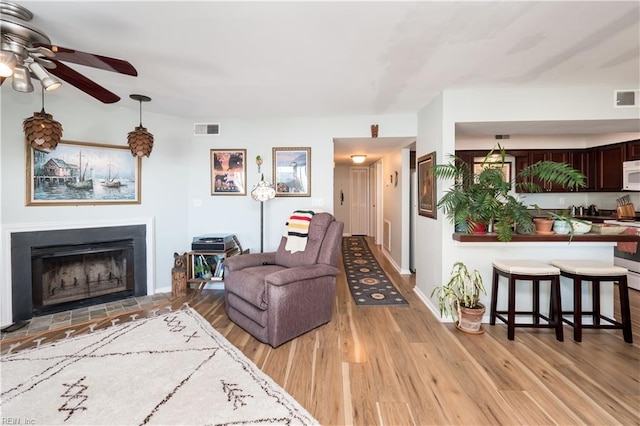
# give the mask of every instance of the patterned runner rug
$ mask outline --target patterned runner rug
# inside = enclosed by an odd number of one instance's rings
[[[3,355],[0,359],[2,375],[0,410],[4,419],[15,419],[23,424],[105,425],[182,424],[198,425],[235,424],[293,424],[306,425],[318,423],[300,404],[233,346],[193,309],[187,307],[181,310],[137,320],[37,347]]]
[[[356,304],[362,306],[408,305],[407,301],[393,284],[380,266],[370,250],[364,237],[360,236],[343,237],[342,244],[342,253],[348,285]]]

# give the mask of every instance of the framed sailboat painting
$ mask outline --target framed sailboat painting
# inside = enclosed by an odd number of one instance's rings
[[[123,204],[141,204],[140,193],[141,183],[140,179],[141,157],[133,157],[128,147],[84,142],[61,141],[54,150],[37,150],[26,144],[27,161],[26,204],[30,206],[36,205]]]

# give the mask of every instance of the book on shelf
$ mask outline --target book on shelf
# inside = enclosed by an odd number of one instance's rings
[[[222,278],[224,270],[224,259],[220,259],[217,265],[214,273],[214,277],[218,278]]]

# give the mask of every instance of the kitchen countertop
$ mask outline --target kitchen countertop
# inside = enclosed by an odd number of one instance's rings
[[[554,234],[550,235],[528,234],[513,234],[512,242],[570,242],[574,243],[587,242],[640,242],[640,236],[636,235],[621,234],[613,235],[605,235],[597,233],[588,233],[586,234],[575,234],[571,240],[569,234]],[[500,242],[495,233],[478,234],[454,233],[452,237],[454,241],[465,242]]]

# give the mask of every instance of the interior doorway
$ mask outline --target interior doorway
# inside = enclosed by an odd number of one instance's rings
[[[360,167],[352,167],[350,170],[350,191],[351,195],[350,210],[351,235],[368,235],[369,231],[369,218],[370,214],[369,205],[369,172],[368,168]]]

